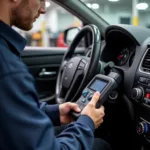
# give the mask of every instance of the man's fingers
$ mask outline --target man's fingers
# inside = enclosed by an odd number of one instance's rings
[[[105,114],[104,110],[105,112],[105,110],[104,106],[101,106],[98,110],[101,114],[102,115],[104,116]]]
[[[97,127],[98,125],[98,127],[102,124],[104,120],[102,118],[98,123]]]
[[[96,105],[96,104],[98,101],[100,97],[100,93],[99,92],[95,92],[93,96],[91,101],[89,103],[94,105],[95,107]]]
[[[81,111],[77,104],[73,103],[69,103],[70,109],[74,111],[79,112]]]

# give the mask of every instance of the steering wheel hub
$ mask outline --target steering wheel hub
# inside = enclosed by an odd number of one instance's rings
[[[78,69],[79,63],[80,65],[81,58],[79,57],[75,57],[73,58],[69,61],[64,69],[64,71],[62,77],[62,86],[67,89],[69,89],[70,86],[76,73]]]

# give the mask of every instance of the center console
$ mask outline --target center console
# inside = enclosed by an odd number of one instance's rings
[[[136,112],[136,131],[139,136],[140,139],[145,143],[149,145],[150,145],[150,49],[148,48],[141,62],[136,74],[132,90],[131,94],[131,98],[134,103],[136,103],[135,114]]]

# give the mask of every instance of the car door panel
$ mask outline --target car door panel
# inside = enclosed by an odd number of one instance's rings
[[[23,53],[22,54],[22,58],[25,64],[28,66],[29,70],[31,73],[35,78],[40,101],[47,101],[50,103],[54,103],[55,97],[55,90],[57,75],[59,69],[63,56],[67,49],[68,48],[48,48],[30,47],[26,47]],[[80,48],[75,51],[74,55],[80,55],[84,54],[85,50],[85,49]]]

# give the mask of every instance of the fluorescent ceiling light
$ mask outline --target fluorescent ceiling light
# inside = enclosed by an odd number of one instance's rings
[[[95,3],[93,4],[92,5],[92,9],[99,9],[99,4]]]
[[[120,0],[109,0],[107,1],[114,2],[118,2]]]
[[[46,2],[46,8],[50,7],[50,2]]]
[[[150,6],[146,3],[138,3],[136,6],[137,9],[140,10],[145,10]]]
[[[92,8],[92,4],[88,3],[86,5],[90,8]]]

